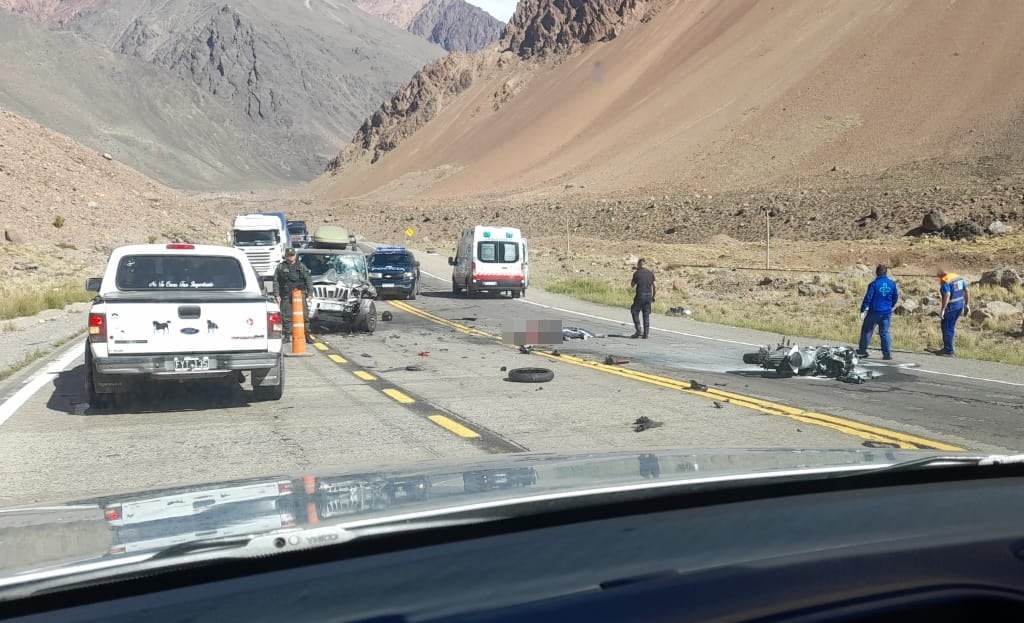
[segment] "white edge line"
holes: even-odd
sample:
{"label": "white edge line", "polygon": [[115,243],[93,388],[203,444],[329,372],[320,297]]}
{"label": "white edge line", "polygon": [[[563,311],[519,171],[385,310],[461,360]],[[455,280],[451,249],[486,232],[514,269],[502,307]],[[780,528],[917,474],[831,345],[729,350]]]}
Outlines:
{"label": "white edge line", "polygon": [[[976,381],[1007,385],[1017,387],[1024,387],[1024,384],[1000,380],[924,369],[919,366],[911,368],[903,365],[890,367],[900,367],[904,369],[912,369],[924,373]],[[656,327],[650,327],[655,331],[659,331],[667,333],[713,341],[755,347],[759,347],[763,345],[706,336]],[[523,299],[515,299],[516,302],[534,305],[544,308],[609,322],[625,325],[623,322],[603,317],[553,306],[541,304],[536,302]],[[420,272],[445,283],[446,280],[426,271]]]}
{"label": "white edge line", "polygon": [[46,367],[38,371],[18,390],[0,405],[0,427],[21,408],[31,397],[82,354],[81,345],[78,340],[74,340],[72,344]]}
{"label": "white edge line", "polygon": [[1024,384],[1001,380],[978,377],[953,373],[944,372],[929,370],[921,368],[913,368],[917,371],[924,373],[951,377],[977,381],[994,383],[1008,385],[1018,387],[1024,387]]}

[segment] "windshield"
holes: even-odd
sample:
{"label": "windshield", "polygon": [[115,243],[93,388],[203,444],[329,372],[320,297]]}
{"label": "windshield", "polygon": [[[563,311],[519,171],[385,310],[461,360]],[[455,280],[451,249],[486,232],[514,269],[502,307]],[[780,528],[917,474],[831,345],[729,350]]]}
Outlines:
{"label": "windshield", "polygon": [[323,275],[332,269],[341,278],[362,277],[366,271],[366,264],[364,256],[349,254],[300,254],[299,259],[310,271],[313,276]]}
{"label": "windshield", "polygon": [[412,265],[412,260],[408,254],[400,253],[376,253],[371,256],[371,268],[375,268],[379,269],[393,267],[408,267]]}
{"label": "windshield", "polygon": [[241,290],[245,288],[245,276],[241,265],[236,259],[228,257],[213,257],[157,255],[130,255],[122,258],[118,264],[115,280],[117,289],[123,291],[186,290]]}
{"label": "windshield", "polygon": [[1024,2],[967,1],[385,0],[322,1],[0,0],[0,477],[0,577],[22,571],[215,536],[302,528],[342,518],[359,521],[473,502],[499,505],[534,492],[668,483],[799,470],[873,468],[913,457],[1015,455],[1024,443]]}
{"label": "windshield", "polygon": [[247,230],[235,230],[234,235],[234,242],[235,246],[243,247],[254,246],[274,246],[280,242],[279,232],[275,230],[249,231]]}

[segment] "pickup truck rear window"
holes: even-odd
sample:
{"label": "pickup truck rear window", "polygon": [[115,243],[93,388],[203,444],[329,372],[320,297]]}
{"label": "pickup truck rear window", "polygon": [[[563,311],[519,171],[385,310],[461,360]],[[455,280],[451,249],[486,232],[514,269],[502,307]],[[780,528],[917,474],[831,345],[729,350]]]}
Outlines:
{"label": "pickup truck rear window", "polygon": [[121,258],[117,268],[115,283],[118,290],[125,291],[198,290],[211,291],[245,290],[245,275],[241,265],[236,259],[229,257],[182,255],[133,255]]}

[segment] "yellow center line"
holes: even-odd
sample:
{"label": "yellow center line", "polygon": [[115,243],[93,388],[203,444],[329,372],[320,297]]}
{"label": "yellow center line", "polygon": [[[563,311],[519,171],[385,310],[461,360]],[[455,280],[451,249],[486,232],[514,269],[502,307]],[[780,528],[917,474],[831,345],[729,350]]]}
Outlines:
{"label": "yellow center line", "polygon": [[428,417],[429,420],[462,438],[470,439],[481,438],[478,433],[460,424],[445,416],[436,414]]}
{"label": "yellow center line", "polygon": [[[674,390],[705,398],[723,401],[766,414],[785,417],[798,421],[827,428],[867,440],[889,442],[906,449],[925,448],[954,452],[964,450],[957,446],[847,419],[797,408],[753,397],[712,388],[703,391],[695,389],[690,382],[601,363],[566,354],[557,355],[533,348],[532,353],[548,359],[599,371],[665,388]],[[406,312],[470,335],[500,340],[500,337],[450,321],[404,303],[391,301],[392,305]]]}
{"label": "yellow center line", "polygon": [[358,370],[353,372],[354,375],[361,379],[365,381],[375,381],[376,377],[370,373],[360,370]]}
{"label": "yellow center line", "polygon": [[345,364],[349,362],[343,357],[339,355],[335,354],[328,355],[329,359],[330,359],[336,363],[341,364]]}
{"label": "yellow center line", "polygon": [[415,400],[397,389],[391,388],[387,388],[381,391],[401,404],[410,404],[415,403]]}
{"label": "yellow center line", "polygon": [[315,348],[321,351],[325,351],[329,350],[329,347],[321,342],[315,342],[314,345]]}

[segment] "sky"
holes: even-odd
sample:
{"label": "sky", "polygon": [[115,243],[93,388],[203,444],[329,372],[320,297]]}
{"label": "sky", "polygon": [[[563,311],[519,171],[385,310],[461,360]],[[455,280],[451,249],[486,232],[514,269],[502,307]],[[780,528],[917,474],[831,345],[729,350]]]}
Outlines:
{"label": "sky", "polygon": [[513,14],[518,3],[518,0],[466,0],[471,4],[475,5],[483,9],[503,22],[507,22]]}

